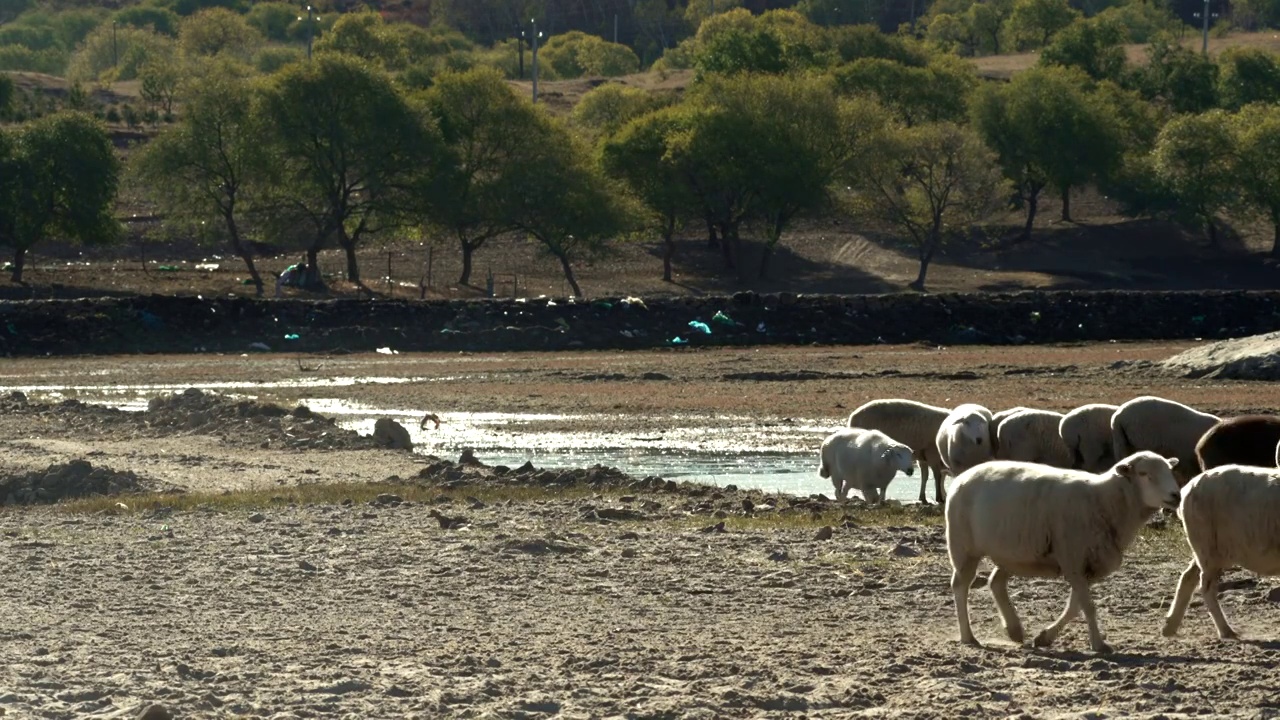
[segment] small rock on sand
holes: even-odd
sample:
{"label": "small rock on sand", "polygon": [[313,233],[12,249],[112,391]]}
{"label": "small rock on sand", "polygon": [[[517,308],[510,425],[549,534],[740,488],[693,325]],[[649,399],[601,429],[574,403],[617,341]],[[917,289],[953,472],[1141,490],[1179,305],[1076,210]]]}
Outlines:
{"label": "small rock on sand", "polygon": [[153,704],[146,707],[136,716],[136,720],[173,720],[173,715],[167,708],[159,704]]}
{"label": "small rock on sand", "polygon": [[829,540],[833,535],[833,529],[829,526],[824,526],[819,529],[815,535],[814,540],[817,541]]}
{"label": "small rock on sand", "polygon": [[380,418],[374,423],[373,438],[380,444],[391,449],[408,450],[413,450],[413,443],[408,432],[400,423],[388,418]]}

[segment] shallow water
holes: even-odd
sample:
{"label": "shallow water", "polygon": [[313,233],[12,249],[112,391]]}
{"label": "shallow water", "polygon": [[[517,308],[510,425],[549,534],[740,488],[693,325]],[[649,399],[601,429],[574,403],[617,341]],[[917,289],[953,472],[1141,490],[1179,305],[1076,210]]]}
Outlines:
{"label": "shallow water", "polygon": [[[529,460],[539,467],[582,467],[598,464],[617,467],[637,477],[652,476],[799,494],[832,494],[831,482],[817,475],[817,450],[822,440],[835,428],[811,418],[764,423],[755,417],[678,415],[649,417],[643,427],[663,427],[661,431],[603,432],[563,429],[566,419],[578,427],[605,426],[603,415],[599,424],[590,422],[596,416],[525,413],[477,412],[439,413],[441,427],[420,429],[421,411],[383,408],[317,395],[298,400],[316,412],[336,418],[340,426],[368,435],[377,419],[388,416],[406,426],[415,444],[415,452],[454,459],[468,447],[486,464],[518,466]],[[335,378],[317,382],[162,384],[150,385],[0,386],[0,393],[22,391],[35,401],[55,402],[71,397],[87,403],[103,404],[129,411],[144,411],[150,398],[194,387],[246,399],[258,399],[256,391],[284,388],[317,388],[367,383],[395,383],[409,381],[401,378],[364,378]],[[910,503],[918,496],[919,476],[898,475],[889,487],[888,497]]]}

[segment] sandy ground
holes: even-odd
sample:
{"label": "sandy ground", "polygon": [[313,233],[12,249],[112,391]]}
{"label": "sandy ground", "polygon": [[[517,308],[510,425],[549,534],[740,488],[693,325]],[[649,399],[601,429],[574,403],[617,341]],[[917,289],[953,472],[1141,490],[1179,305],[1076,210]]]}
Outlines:
{"label": "sandy ground", "polygon": [[[928,717],[1275,716],[1280,607],[1267,599],[1273,582],[1235,573],[1223,607],[1249,642],[1220,643],[1197,600],[1178,639],[1160,638],[1161,615],[1188,555],[1177,528],[1145,531],[1123,569],[1095,589],[1104,631],[1118,653],[1103,658],[1088,652],[1083,624],[1073,623],[1052,650],[1019,649],[1003,638],[987,591],[973,592],[974,624],[985,650],[958,645],[941,526],[931,510],[854,510],[780,516],[744,512],[738,493],[726,492],[696,506],[676,495],[645,493],[476,504],[451,491],[401,506],[328,505],[85,515],[52,508],[0,508],[0,649],[0,716],[20,718],[132,717],[145,703],[162,702],[179,717],[376,718],[433,717]],[[1188,342],[1020,348],[794,348],[684,352],[302,358],[273,356],[92,358],[6,361],[1,385],[139,384],[330,377],[413,377],[415,383],[331,386],[324,395],[437,412],[489,409],[611,413],[606,431],[629,431],[637,418],[660,412],[839,418],[867,398],[899,396],[950,404],[977,399],[995,408],[1025,403],[1055,409],[1154,392],[1224,414],[1277,407],[1280,391],[1274,384],[1159,377],[1148,364],[1187,347]],[[260,448],[263,435],[235,426],[165,429],[51,413],[0,413],[4,472],[75,457],[203,490],[411,476],[424,460],[390,450]],[[1057,581],[1014,580],[1013,597],[1029,630],[1047,624],[1062,608],[1067,590]],[[583,506],[636,508],[635,519],[608,523],[584,518]],[[471,520],[466,529],[443,530],[429,513],[436,508]],[[309,391],[284,388],[257,393],[286,407]],[[815,539],[821,525],[834,527],[831,539]],[[708,532],[720,513],[726,532]]]}

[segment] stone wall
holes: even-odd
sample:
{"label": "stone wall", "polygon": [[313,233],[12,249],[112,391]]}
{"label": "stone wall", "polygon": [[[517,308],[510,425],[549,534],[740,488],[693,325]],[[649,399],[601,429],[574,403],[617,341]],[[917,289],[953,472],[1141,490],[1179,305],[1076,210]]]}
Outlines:
{"label": "stone wall", "polygon": [[[707,345],[928,343],[947,344],[1014,344],[1083,341],[1236,337],[1280,330],[1280,291],[1209,291],[1199,292],[1057,291],[955,294],[899,294],[847,296],[738,293],[734,295],[635,300],[614,298],[572,302],[566,299],[436,301],[270,300],[152,296],[92,299],[0,302],[0,353],[11,356],[161,352],[240,352],[265,347],[275,351],[367,351],[385,346],[400,351],[505,351],[642,348]],[[690,323],[704,323],[708,333]]]}

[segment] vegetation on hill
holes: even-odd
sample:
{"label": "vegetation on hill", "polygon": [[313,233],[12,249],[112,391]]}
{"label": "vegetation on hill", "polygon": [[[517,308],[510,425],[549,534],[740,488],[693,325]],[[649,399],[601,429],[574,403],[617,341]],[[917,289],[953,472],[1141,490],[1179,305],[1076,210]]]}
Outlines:
{"label": "vegetation on hill", "polygon": [[[1066,0],[941,0],[918,8],[896,33],[878,28],[892,12],[863,3],[806,0],[784,10],[731,1],[636,2],[628,36],[615,43],[587,31],[608,14],[540,15],[539,79],[624,76],[652,64],[652,74],[688,72],[691,80],[682,93],[656,93],[617,83],[601,83],[564,114],[532,101],[517,81],[532,74],[532,47],[486,28],[476,9],[489,6],[493,23],[505,4],[435,2],[380,10],[185,0],[150,0],[116,10],[0,0],[0,68],[65,75],[69,84],[56,95],[0,74],[0,245],[12,251],[11,275],[21,281],[25,251],[52,237],[100,244],[123,234],[110,212],[118,202],[149,206],[162,217],[158,236],[197,238],[241,258],[259,294],[265,287],[253,260],[262,244],[307,255],[307,285],[321,288],[320,252],[341,250],[347,282],[362,284],[359,250],[377,238],[407,236],[445,239],[461,256],[460,284],[472,283],[475,253],[498,237],[520,235],[555,259],[574,294],[582,293],[574,270],[618,242],[661,238],[663,278],[671,280],[676,233],[692,228],[720,250],[724,271],[746,281],[763,278],[797,220],[835,214],[904,244],[920,262],[913,288],[925,289],[931,261],[947,242],[985,232],[1027,243],[1046,190],[1060,199],[1062,221],[1073,221],[1072,196],[1092,187],[1117,200],[1130,215],[1170,219],[1198,229],[1214,245],[1225,222],[1253,219],[1273,225],[1280,258],[1280,57],[1260,47],[1236,47],[1209,58],[1179,41],[1182,24],[1171,9],[1133,0],[1080,6]],[[984,79],[964,56],[1036,50],[1035,63],[1003,82]],[[1014,207],[1026,216],[1012,232],[991,223]],[[111,151],[110,132],[135,128],[135,139]],[[1268,7],[1249,5],[1249,23],[1268,22]],[[1146,40],[1144,62],[1133,62],[1127,44]]]}

